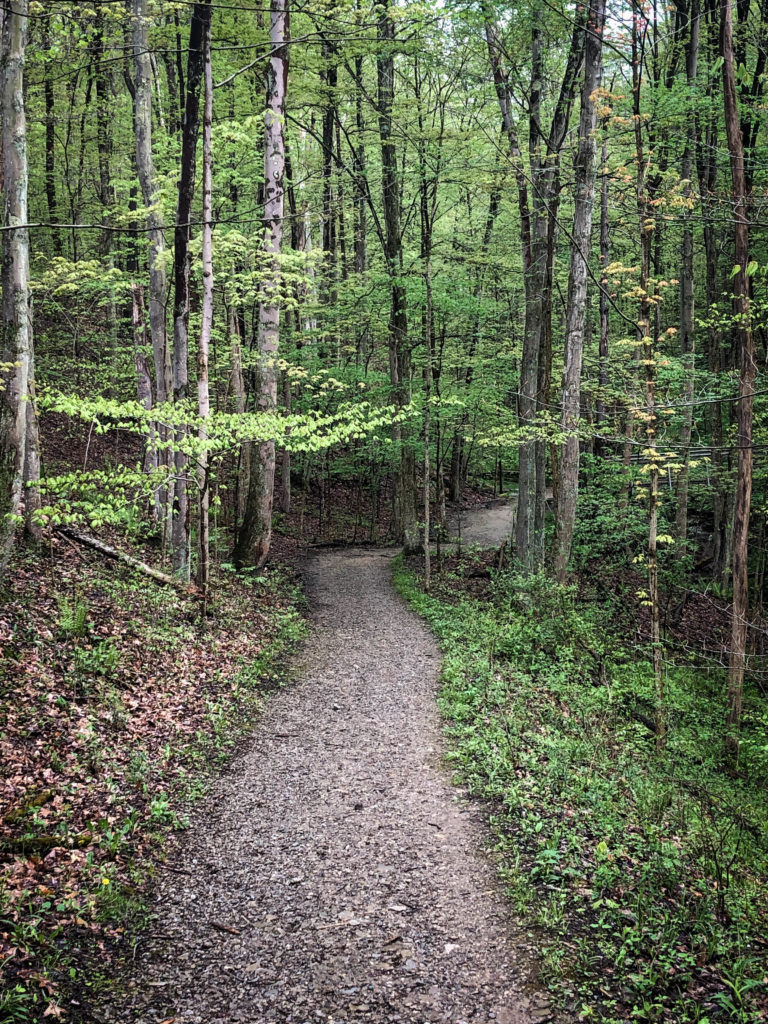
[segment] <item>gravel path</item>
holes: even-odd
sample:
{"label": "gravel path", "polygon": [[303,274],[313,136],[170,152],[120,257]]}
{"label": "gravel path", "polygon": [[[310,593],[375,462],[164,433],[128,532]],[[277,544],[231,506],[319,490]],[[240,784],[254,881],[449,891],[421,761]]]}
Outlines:
{"label": "gravel path", "polygon": [[139,946],[133,990],[110,1019],[133,1024],[241,1022],[420,1022],[524,1024],[549,1019],[538,998],[522,994],[530,956],[512,932],[492,866],[481,848],[486,832],[479,811],[461,797],[441,767],[441,726],[434,702],[440,658],[432,636],[391,589],[389,553],[366,549],[314,555],[308,565],[307,582],[316,627],[298,666],[300,681],[272,698],[248,752],[220,782],[207,809],[184,838],[168,872],[163,870],[156,892],[158,919],[154,936]]}

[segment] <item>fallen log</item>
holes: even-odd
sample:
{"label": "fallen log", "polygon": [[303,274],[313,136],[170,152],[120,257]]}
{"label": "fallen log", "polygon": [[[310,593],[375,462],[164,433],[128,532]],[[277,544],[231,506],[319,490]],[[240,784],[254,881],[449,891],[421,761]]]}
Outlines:
{"label": "fallen log", "polygon": [[160,583],[177,588],[186,586],[182,581],[169,575],[126,553],[119,550],[88,534],[83,533],[70,527],[57,527],[58,532],[84,546],[89,547],[108,557],[119,561],[136,570],[141,572]]}
{"label": "fallen log", "polygon": [[94,843],[94,838],[89,831],[72,836],[56,835],[58,836],[44,835],[17,837],[0,837],[0,851],[4,854],[19,854],[24,855],[32,853],[45,855],[55,848],[73,849],[71,848],[82,849]]}

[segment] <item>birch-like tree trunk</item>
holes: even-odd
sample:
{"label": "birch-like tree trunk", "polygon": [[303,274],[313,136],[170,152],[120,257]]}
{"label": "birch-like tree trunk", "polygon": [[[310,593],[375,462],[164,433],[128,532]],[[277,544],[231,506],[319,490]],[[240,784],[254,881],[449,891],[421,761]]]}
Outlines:
{"label": "birch-like tree trunk", "polygon": [[19,522],[24,515],[28,489],[36,491],[39,462],[28,449],[28,424],[34,420],[33,391],[33,342],[29,285],[28,184],[26,120],[24,104],[24,68],[29,19],[29,0],[17,0],[4,10],[0,50],[0,84],[2,88],[2,148],[4,196],[2,247],[2,311],[3,319],[2,360],[0,364],[0,580],[5,573]]}
{"label": "birch-like tree trunk", "polygon": [[[258,341],[259,359],[258,384],[258,404],[261,411],[273,411],[277,405],[277,363],[280,321],[280,256],[283,232],[285,163],[284,116],[287,84],[289,15],[286,0],[271,0],[270,15],[270,35],[271,49],[267,72],[264,154],[265,186],[264,196],[265,252],[272,257],[269,276],[262,286],[262,295],[259,306]],[[236,565],[264,565],[270,550],[275,468],[275,441],[265,441],[256,445],[251,460],[251,470],[245,511],[233,557]]]}
{"label": "birch-like tree trunk", "polygon": [[605,20],[605,0],[593,0],[589,9],[586,31],[584,80],[582,89],[578,147],[575,165],[575,195],[565,335],[565,356],[562,393],[561,427],[566,437],[561,456],[555,563],[555,570],[560,582],[564,582],[570,557],[576,516],[580,456],[579,433],[581,382],[587,308],[588,261],[590,256],[596,172],[596,91],[600,88],[602,72],[602,36]]}
{"label": "birch-like tree trunk", "polygon": [[[148,238],[149,288],[148,302],[151,344],[155,379],[155,404],[162,405],[168,401],[172,389],[171,356],[166,327],[166,307],[167,277],[164,260],[165,242],[159,194],[155,184],[152,145],[152,88],[153,76],[148,43],[148,28],[147,0],[132,0],[132,41],[134,61],[134,126],[137,174],[146,211],[146,222]],[[159,465],[170,468],[170,453],[167,447],[169,431],[161,422],[155,425],[156,436],[160,443],[151,462],[155,468]],[[162,535],[165,546],[169,513],[168,484],[157,489],[155,500],[155,517],[163,526]]]}
{"label": "birch-like tree trunk", "polygon": [[152,145],[152,73],[147,34],[148,18],[146,8],[148,0],[132,0],[132,38],[134,55],[135,117],[134,121],[137,171],[143,199],[146,209],[146,219],[149,244],[149,287],[148,306],[155,378],[155,401],[160,404],[167,401],[172,388],[170,350],[167,344],[165,311],[167,278],[163,256],[165,245],[162,216],[159,206],[160,198],[155,184]]}
{"label": "birch-like tree trunk", "polygon": [[197,582],[203,596],[203,618],[207,613],[210,568],[209,520],[210,498],[210,470],[208,454],[205,445],[207,434],[206,421],[210,414],[209,377],[209,352],[213,319],[214,291],[212,252],[212,147],[211,142],[213,111],[213,86],[211,56],[211,29],[209,20],[204,27],[203,41],[204,63],[203,161],[202,186],[203,212],[202,239],[202,264],[203,288],[200,332],[197,363],[198,414],[200,418],[199,436],[201,448],[198,460],[199,520]]}

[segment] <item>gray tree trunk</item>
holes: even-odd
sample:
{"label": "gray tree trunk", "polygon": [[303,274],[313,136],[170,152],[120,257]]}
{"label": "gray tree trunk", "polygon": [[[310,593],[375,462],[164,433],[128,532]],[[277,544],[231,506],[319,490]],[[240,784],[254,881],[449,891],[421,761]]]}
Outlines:
{"label": "gray tree trunk", "polygon": [[[389,345],[390,380],[395,405],[402,408],[410,402],[411,351],[409,346],[405,288],[402,275],[402,251],[400,185],[393,129],[394,84],[395,80],[394,57],[395,27],[388,0],[384,0],[379,9],[377,32],[379,47],[377,55],[378,112],[382,170],[382,185],[385,228],[385,254],[390,290]],[[396,539],[402,541],[405,552],[419,551],[421,540],[417,520],[416,474],[416,458],[408,428],[398,424],[393,427],[393,440],[399,452],[397,469],[394,475],[394,508],[393,529]]]}
{"label": "gray tree trunk", "polygon": [[585,64],[575,174],[576,187],[566,319],[565,356],[562,395],[561,428],[567,437],[561,453],[555,568],[560,583],[564,581],[570,557],[576,515],[580,453],[579,444],[580,390],[587,306],[588,261],[590,256],[596,172],[596,90],[600,88],[602,72],[602,35],[605,19],[605,0],[592,0],[588,15],[585,45]]}
{"label": "gray tree trunk", "polygon": [[[270,10],[270,30],[271,52],[267,73],[264,153],[265,187],[265,252],[272,257],[270,278],[262,285],[263,296],[259,304],[258,343],[259,356],[258,395],[259,408],[264,411],[274,410],[277,405],[277,364],[280,318],[280,275],[279,258],[281,250],[284,213],[285,147],[283,126],[287,83],[289,17],[286,0],[272,0]],[[247,565],[262,566],[268,557],[271,539],[275,468],[275,441],[265,441],[257,445],[251,461],[251,471],[245,512],[234,553],[234,561],[239,566]]]}
{"label": "gray tree trunk", "polygon": [[150,57],[148,52],[146,0],[132,0],[132,36],[134,55],[136,165],[143,199],[147,212],[147,229],[149,240],[149,292],[148,303],[155,378],[155,391],[157,404],[167,401],[172,388],[170,354],[166,334],[166,300],[167,278],[163,257],[165,246],[162,217],[159,207],[159,195],[155,185],[152,146],[152,73]]}
{"label": "gray tree trunk", "polygon": [[2,310],[3,318],[2,363],[0,367],[0,580],[5,573],[19,522],[25,511],[25,483],[36,485],[36,459],[27,455],[28,423],[34,418],[33,397],[33,342],[30,303],[29,272],[27,139],[24,100],[24,68],[29,19],[28,0],[19,0],[4,11],[0,55],[0,83],[2,87],[2,147],[4,194],[2,249]]}
{"label": "gray tree trunk", "polygon": [[[185,108],[182,136],[181,169],[178,190],[178,201],[174,240],[174,344],[172,366],[174,403],[185,406],[189,397],[188,359],[189,355],[188,331],[190,266],[189,253],[190,223],[195,182],[196,148],[199,125],[199,95],[203,69],[203,57],[202,46],[205,27],[210,24],[211,8],[208,3],[196,3],[193,9],[189,42]],[[174,570],[181,578],[189,579],[190,572],[189,549],[189,508],[187,482],[188,458],[180,449],[175,454],[175,472],[172,517],[172,562]],[[186,432],[183,427],[177,427],[176,433],[177,443],[181,444]]]}
{"label": "gray tree trunk", "polygon": [[210,568],[209,520],[210,498],[210,471],[208,455],[204,447],[207,436],[205,423],[210,415],[209,374],[209,351],[213,321],[214,287],[212,256],[212,151],[211,142],[213,111],[213,84],[211,60],[211,29],[209,20],[205,25],[203,39],[204,65],[203,162],[202,187],[203,208],[202,253],[203,292],[197,366],[198,415],[200,419],[199,436],[202,449],[198,457],[197,476],[199,500],[199,518],[197,584],[203,595],[203,617],[207,614]]}
{"label": "gray tree trunk", "polygon": [[[681,355],[685,374],[683,418],[680,439],[682,467],[678,474],[677,485],[676,530],[680,553],[684,554],[687,535],[690,445],[692,433],[694,392],[695,340],[694,244],[691,209],[686,206],[683,211],[684,223],[682,261],[680,290],[681,296]],[[686,74],[689,92],[692,96],[696,84],[699,45],[699,0],[690,0],[687,11]],[[696,143],[696,129],[694,117],[689,115],[690,119],[681,164],[681,174],[683,181],[683,195],[687,202],[692,202],[692,188],[693,160]]]}

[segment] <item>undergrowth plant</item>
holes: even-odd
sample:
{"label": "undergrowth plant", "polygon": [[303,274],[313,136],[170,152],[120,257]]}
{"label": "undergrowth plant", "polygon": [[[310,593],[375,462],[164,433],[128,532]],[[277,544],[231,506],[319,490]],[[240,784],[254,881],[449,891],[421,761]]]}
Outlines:
{"label": "undergrowth plant", "polygon": [[[471,567],[471,555],[453,571],[438,576],[431,595],[423,593],[416,576],[397,563],[395,585],[434,630],[444,654],[440,703],[450,741],[447,758],[456,778],[488,803],[500,870],[517,913],[540,930],[542,974],[561,999],[585,1020],[753,1023],[766,1008],[765,936],[768,932],[768,774],[762,757],[751,757],[739,779],[723,772],[720,727],[724,710],[723,670],[667,662],[669,741],[663,758],[654,754],[652,669],[643,650],[621,636],[610,601],[584,602],[573,588],[560,587],[541,574],[524,577],[513,571],[494,571],[485,597],[466,594],[464,570]],[[747,725],[758,747],[760,720]]]}

